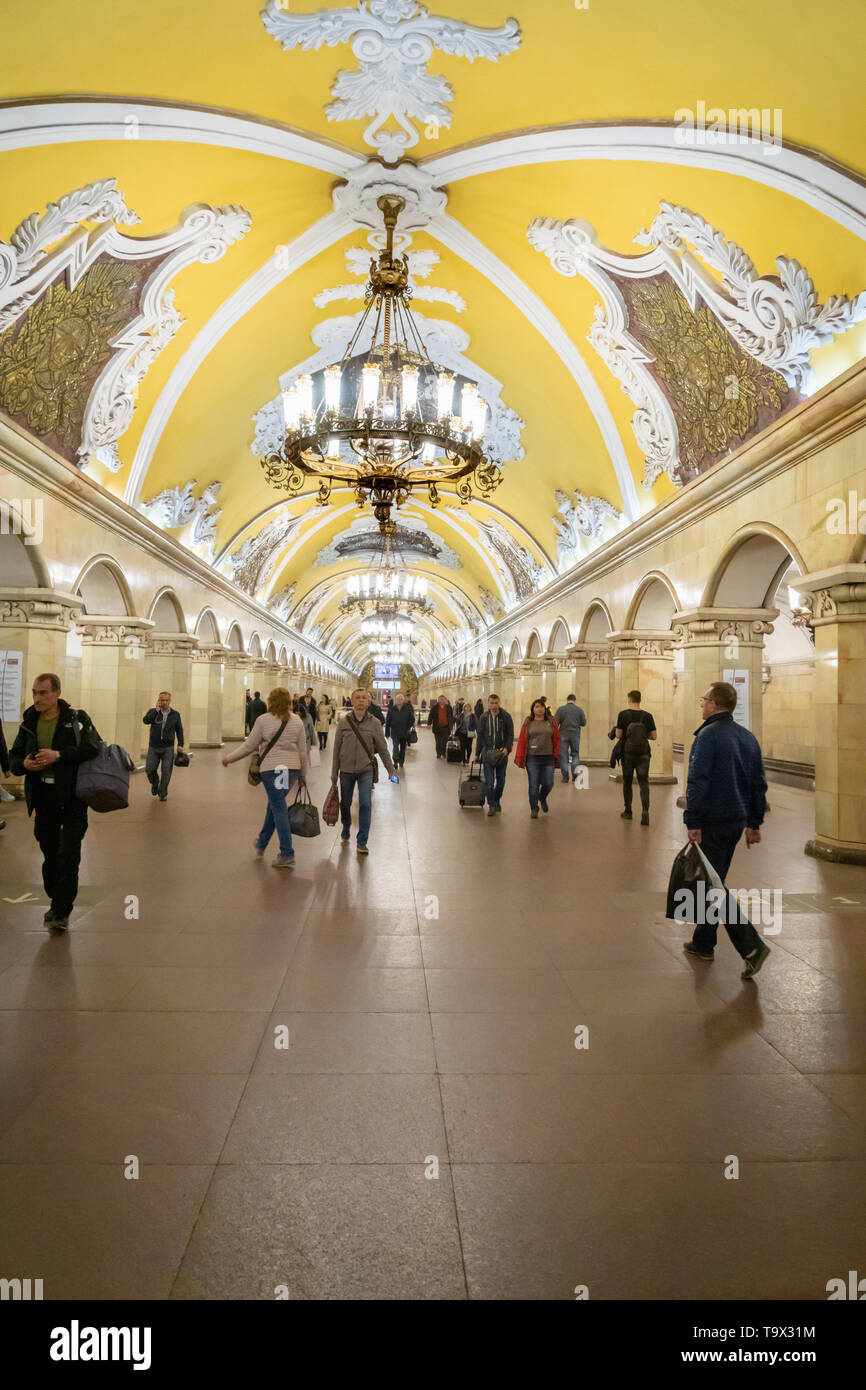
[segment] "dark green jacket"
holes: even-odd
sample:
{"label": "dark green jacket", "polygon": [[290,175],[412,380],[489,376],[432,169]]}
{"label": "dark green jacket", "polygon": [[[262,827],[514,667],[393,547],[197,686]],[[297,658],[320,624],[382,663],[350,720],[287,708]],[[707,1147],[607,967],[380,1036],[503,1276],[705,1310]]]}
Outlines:
{"label": "dark green jacket", "polygon": [[[53,764],[57,799],[65,804],[74,798],[78,764],[97,755],[102,741],[85,710],[74,710],[64,699],[58,699],[59,713],[51,747],[60,753],[60,759]],[[41,774],[26,771],[23,765],[25,758],[38,752],[37,727],[40,713],[32,705],[24,713],[19,730],[10,752],[11,773],[18,776],[25,775],[25,796],[28,814],[32,813],[35,793],[41,780]],[[73,713],[78,727],[78,740],[73,725]]]}

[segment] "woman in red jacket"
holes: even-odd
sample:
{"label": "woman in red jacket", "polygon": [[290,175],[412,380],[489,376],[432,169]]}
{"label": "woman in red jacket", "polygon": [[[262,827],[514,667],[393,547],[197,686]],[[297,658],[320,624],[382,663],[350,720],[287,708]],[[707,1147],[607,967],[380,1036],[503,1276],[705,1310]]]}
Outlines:
{"label": "woman in red jacket", "polygon": [[559,758],[560,736],[559,729],[544,699],[539,698],[533,702],[529,716],[523,723],[516,748],[515,765],[526,768],[528,775],[528,786],[531,818],[538,818],[539,804],[543,812],[548,813],[547,797],[554,784],[555,770]]}

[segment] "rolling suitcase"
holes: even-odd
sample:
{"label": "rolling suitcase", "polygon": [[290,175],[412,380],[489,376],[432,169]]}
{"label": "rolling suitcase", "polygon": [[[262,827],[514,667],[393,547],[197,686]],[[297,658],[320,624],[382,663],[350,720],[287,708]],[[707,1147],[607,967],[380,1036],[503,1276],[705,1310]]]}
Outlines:
{"label": "rolling suitcase", "polygon": [[446,761],[452,763],[456,762],[463,763],[463,749],[461,739],[456,736],[451,736],[446,743]]}
{"label": "rolling suitcase", "polygon": [[[468,775],[460,778],[458,786],[458,799],[461,807],[472,807],[483,808],[486,797],[486,788],[480,762],[473,761],[470,766]],[[476,766],[480,771],[475,771]]]}

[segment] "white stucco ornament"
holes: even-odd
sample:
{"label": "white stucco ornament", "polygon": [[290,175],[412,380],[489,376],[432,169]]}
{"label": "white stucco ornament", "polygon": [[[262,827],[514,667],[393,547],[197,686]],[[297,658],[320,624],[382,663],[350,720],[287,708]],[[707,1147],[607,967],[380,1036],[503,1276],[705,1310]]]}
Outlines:
{"label": "white stucco ornament", "polygon": [[364,141],[393,163],[420,141],[414,120],[424,124],[426,137],[435,139],[439,129],[450,127],[453,89],[443,77],[427,73],[427,65],[435,50],[472,61],[479,58],[495,61],[519,47],[522,37],[517,20],[509,19],[498,29],[484,28],[447,17],[433,15],[415,0],[360,0],[355,8],[330,9],[296,14],[284,8],[285,0],[270,0],[261,17],[266,29],[286,49],[310,50],[350,43],[359,68],[351,71],[339,71],[330,91],[335,99],[325,108],[330,121],[372,119],[363,132]]}
{"label": "white stucco ornament", "polygon": [[402,164],[396,168],[388,168],[380,159],[371,158],[368,162],[353,169],[342,184],[338,184],[333,191],[333,207],[374,232],[382,231],[383,215],[377,201],[384,196],[400,197],[406,205],[398,216],[399,231],[405,233],[424,229],[433,218],[446,213],[447,195],[444,190],[435,187],[433,178],[426,170],[411,163]]}

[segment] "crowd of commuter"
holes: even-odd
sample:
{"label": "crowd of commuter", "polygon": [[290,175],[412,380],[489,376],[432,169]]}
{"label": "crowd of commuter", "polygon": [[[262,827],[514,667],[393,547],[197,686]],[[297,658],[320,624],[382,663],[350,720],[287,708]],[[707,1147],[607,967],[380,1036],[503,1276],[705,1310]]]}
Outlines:
{"label": "crowd of commuter", "polygon": [[[418,741],[416,714],[432,729],[436,759],[481,765],[488,818],[501,815],[509,760],[526,772],[530,818],[548,814],[558,766],[562,783],[579,782],[580,738],[588,719],[573,693],[554,712],[543,695],[533,700],[516,733],[514,718],[495,693],[484,702],[442,695],[418,710],[402,691],[394,692],[384,711],[366,688],[355,689],[339,717],[326,693],[317,702],[310,686],[303,694],[276,687],[264,702],[260,690],[246,696],[245,740],[222,758],[223,767],[250,758],[249,780],[265,788],[265,819],[254,843],[255,856],[262,858],[275,832],[280,850],[273,862],[280,869],[294,866],[290,792],[306,788],[310,767],[319,763],[335,725],[330,773],[335,819],[338,802],[342,845],[350,841],[355,792],[358,798],[357,853],[366,857],[379,760],[394,784],[405,765],[407,748]],[[0,730],[0,768],[25,779],[25,798],[43,858],[43,884],[51,905],[43,920],[50,929],[65,930],[77,894],[81,844],[88,827],[87,806],[76,795],[77,770],[104,747],[86,711],[72,708],[62,697],[58,676],[44,672],[33,681],[33,704],[25,711],[13,746],[8,751]],[[688,764],[684,818],[689,840],[722,885],[743,832],[748,847],[759,843],[766,802],[766,784],[760,748],[754,736],[733,718],[738,696],[730,684],[714,681],[701,700],[702,723],[695,733]],[[632,689],[608,736],[614,743],[610,766],[622,763],[623,820],[632,820],[633,784],[636,776],[641,800],[641,826],[649,826],[651,745],[659,736],[652,713],[642,708],[640,691]],[[161,691],[142,721],[150,729],[144,770],[154,797],[165,803],[174,765],[185,761],[183,724],[169,691]],[[717,925],[723,923],[744,964],[743,979],[755,976],[770,951],[745,916],[734,912],[714,921],[698,920],[685,952],[703,962],[713,961]]]}

